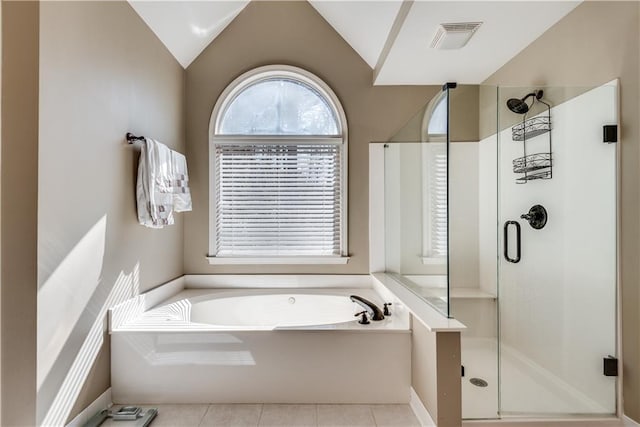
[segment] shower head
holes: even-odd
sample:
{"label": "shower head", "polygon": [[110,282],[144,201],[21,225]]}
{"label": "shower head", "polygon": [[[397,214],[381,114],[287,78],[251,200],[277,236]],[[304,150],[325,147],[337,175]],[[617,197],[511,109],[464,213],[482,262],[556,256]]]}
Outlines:
{"label": "shower head", "polygon": [[507,101],[507,107],[513,112],[517,114],[523,114],[529,111],[529,107],[523,100],[515,98],[512,98]]}
{"label": "shower head", "polygon": [[527,104],[526,101],[528,98],[533,96],[536,100],[540,100],[543,95],[543,90],[536,90],[523,97],[522,99],[512,98],[507,101],[507,107],[513,112],[517,114],[524,114],[528,112],[532,104],[530,105]]}

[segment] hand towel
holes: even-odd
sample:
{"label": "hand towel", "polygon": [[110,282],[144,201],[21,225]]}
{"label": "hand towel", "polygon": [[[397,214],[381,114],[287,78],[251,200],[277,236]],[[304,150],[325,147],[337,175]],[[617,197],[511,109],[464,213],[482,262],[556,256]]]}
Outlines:
{"label": "hand towel", "polygon": [[152,228],[161,228],[168,225],[174,224],[173,211],[173,164],[171,150],[163,144],[146,137],[145,143],[142,144],[139,162],[136,194],[137,200],[138,220],[140,224]]}
{"label": "hand towel", "polygon": [[186,159],[184,155],[172,150],[173,189],[173,207],[176,212],[191,211],[192,209],[192,205]]}

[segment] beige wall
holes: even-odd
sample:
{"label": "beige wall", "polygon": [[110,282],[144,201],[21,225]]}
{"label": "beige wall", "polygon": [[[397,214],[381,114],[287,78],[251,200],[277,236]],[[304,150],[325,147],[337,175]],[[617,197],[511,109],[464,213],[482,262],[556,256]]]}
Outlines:
{"label": "beige wall", "polygon": [[436,335],[428,330],[419,320],[412,316],[411,318],[412,338],[412,354],[411,358],[412,372],[412,377],[411,384],[416,393],[419,397],[433,419],[437,421],[438,411],[437,369],[436,346]]}
{"label": "beige wall", "polygon": [[638,257],[640,245],[639,171],[640,167],[639,82],[639,6],[637,2],[608,2],[584,2],[562,20],[486,80],[484,84],[524,86],[589,86],[603,84],[615,78],[620,78],[621,98],[621,175],[622,179],[621,198],[621,281],[622,336],[624,365],[623,394],[625,413],[635,419],[640,421],[640,338],[638,333],[640,322],[638,307],[640,300],[640,265]]}
{"label": "beige wall", "polygon": [[420,320],[412,316],[411,320],[412,336],[412,353],[411,357],[412,375],[411,385],[438,427],[457,427],[461,425],[462,402],[460,374],[461,376],[461,363],[460,332],[433,332],[428,330]]}
{"label": "beige wall", "polygon": [[[153,137],[184,153],[184,71],[126,1],[113,2],[42,2],[40,9],[40,119],[38,201],[38,382],[37,419],[40,424],[53,407],[63,414],[62,418],[47,418],[63,422],[81,410],[110,386],[109,346],[106,331],[106,307],[183,274],[183,216],[177,215],[176,225],[160,230],[148,229],[136,223],[135,182],[139,147],[127,145],[124,140],[125,132]],[[85,367],[76,365],[76,357],[87,359],[91,364]],[[69,391],[71,399],[55,400],[65,390]],[[35,293],[25,303],[27,308],[35,306]],[[68,384],[72,375],[80,376],[77,384]]]}
{"label": "beige wall", "polygon": [[[251,2],[239,15],[187,69],[187,155],[190,169],[194,211],[187,215],[185,226],[185,272],[191,274],[218,273],[309,273],[368,274],[368,143],[374,141],[387,141],[422,106],[441,88],[433,86],[372,87],[372,69],[357,54],[307,2],[269,2]],[[342,103],[347,116],[349,139],[349,253],[352,258],[346,266],[210,266],[205,258],[208,252],[209,213],[208,126],[214,104],[222,91],[237,76],[250,69],[267,64],[285,64],[301,67],[319,76],[332,88]]]}
{"label": "beige wall", "polygon": [[480,140],[479,133],[479,112],[478,108],[479,102],[479,86],[475,85],[459,85],[454,89],[450,89],[450,116],[449,121],[451,142],[477,142]]}
{"label": "beige wall", "polygon": [[2,108],[1,197],[1,240],[2,269],[1,273],[2,329],[0,333],[2,341],[2,417],[0,424],[4,426],[35,425],[36,399],[36,331],[37,251],[38,103],[38,47],[39,19],[38,2],[3,2],[2,19]]}

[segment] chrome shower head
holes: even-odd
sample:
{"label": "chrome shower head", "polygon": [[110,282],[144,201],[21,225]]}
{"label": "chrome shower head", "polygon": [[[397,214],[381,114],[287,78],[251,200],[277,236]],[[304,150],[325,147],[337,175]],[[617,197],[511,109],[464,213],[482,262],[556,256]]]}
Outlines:
{"label": "chrome shower head", "polygon": [[543,90],[536,90],[523,97],[522,99],[512,98],[507,101],[507,107],[513,112],[517,114],[524,114],[528,112],[532,104],[531,105],[527,105],[526,100],[530,97],[534,96],[536,100],[540,100],[543,95]]}

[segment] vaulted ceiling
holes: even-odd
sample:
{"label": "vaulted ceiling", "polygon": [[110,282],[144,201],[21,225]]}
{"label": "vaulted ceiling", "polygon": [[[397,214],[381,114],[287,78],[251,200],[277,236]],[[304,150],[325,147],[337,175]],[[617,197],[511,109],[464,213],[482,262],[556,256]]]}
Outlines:
{"label": "vaulted ceiling", "polygon": [[[475,84],[483,81],[577,6],[581,2],[560,0],[544,1],[490,1],[474,0],[470,1],[358,0],[308,0],[324,18],[374,70],[374,84],[381,85],[416,84],[441,84],[446,81]],[[185,69],[205,49],[248,4],[247,0],[168,1],[129,0],[132,6]],[[431,43],[440,23],[482,22],[481,26],[467,45],[457,50],[441,50],[430,48]]]}

